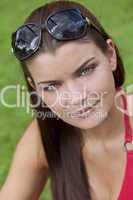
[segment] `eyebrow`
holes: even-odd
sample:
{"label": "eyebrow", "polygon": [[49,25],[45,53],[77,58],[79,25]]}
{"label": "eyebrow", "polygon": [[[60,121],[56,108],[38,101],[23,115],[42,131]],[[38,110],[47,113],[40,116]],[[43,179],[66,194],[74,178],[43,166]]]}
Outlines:
{"label": "eyebrow", "polygon": [[[83,67],[91,61],[94,60],[95,57],[92,57],[88,59],[79,66],[76,70],[76,71],[73,72],[72,75],[75,75],[79,73],[82,68]],[[42,84],[55,83],[59,83],[59,80],[49,80],[47,81],[42,81],[37,83],[38,85],[44,83]]]}

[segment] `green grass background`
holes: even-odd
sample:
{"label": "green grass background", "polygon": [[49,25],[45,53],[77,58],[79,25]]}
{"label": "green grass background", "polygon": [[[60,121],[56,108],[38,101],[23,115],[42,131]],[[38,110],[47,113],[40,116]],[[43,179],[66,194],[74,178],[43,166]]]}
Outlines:
{"label": "green grass background", "polygon": [[[103,0],[83,0],[82,3],[93,11],[98,18],[101,22],[105,29],[112,37],[114,41],[117,45],[119,49],[125,65],[126,75],[125,87],[133,82],[133,17],[133,0],[109,0],[111,1]],[[0,92],[2,88],[8,85],[25,85],[25,83],[22,72],[18,63],[14,56],[11,54],[10,37],[11,33],[19,26],[23,23],[25,17],[29,15],[31,11],[40,6],[51,1],[33,0],[29,1],[25,0],[11,0],[13,1],[5,0],[1,0],[0,3]],[[15,150],[16,145],[22,135],[24,130],[27,126],[31,120],[31,115],[26,113],[26,108],[7,108],[0,103],[0,187],[4,183],[11,163],[13,154]],[[40,198],[40,200],[51,200],[51,195],[49,185],[49,181]],[[12,91],[6,95],[6,100],[11,103],[14,103],[16,99],[16,93]]]}

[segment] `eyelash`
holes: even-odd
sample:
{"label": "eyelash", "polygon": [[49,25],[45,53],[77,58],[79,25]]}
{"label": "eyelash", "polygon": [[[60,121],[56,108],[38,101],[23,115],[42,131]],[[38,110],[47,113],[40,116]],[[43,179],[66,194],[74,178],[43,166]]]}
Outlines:
{"label": "eyelash", "polygon": [[[96,64],[91,64],[93,65],[90,65],[81,69],[81,73],[85,70],[89,70],[90,74],[92,72],[93,72],[96,67]],[[43,88],[44,91],[47,91],[50,92],[55,90],[49,90],[48,88],[52,86],[53,87],[54,85],[54,88],[56,84],[52,84],[48,86]],[[87,72],[87,75],[83,75],[83,76],[87,76],[88,74]],[[82,78],[82,75],[78,75],[81,76]],[[90,72],[90,71],[91,71],[91,72]]]}
{"label": "eyelash", "polygon": [[[94,72],[92,71],[96,68],[96,64],[91,64],[93,65],[90,65],[82,69],[81,68],[81,73],[85,70],[89,70],[89,73]],[[88,76],[88,73],[87,74]]]}

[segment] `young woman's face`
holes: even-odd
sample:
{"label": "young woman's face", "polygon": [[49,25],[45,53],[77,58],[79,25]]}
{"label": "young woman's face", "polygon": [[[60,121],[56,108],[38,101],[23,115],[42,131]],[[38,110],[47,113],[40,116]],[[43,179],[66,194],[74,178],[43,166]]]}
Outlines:
{"label": "young woman's face", "polygon": [[[116,90],[112,71],[116,70],[116,56],[115,49],[111,40],[112,39],[108,39],[107,42],[109,49],[108,53],[106,55],[96,46],[94,42],[85,43],[81,44],[74,42],[70,42],[58,48],[55,54],[49,53],[41,53],[26,62],[28,68],[35,82],[37,92],[48,107],[60,118],[64,121],[74,126],[84,129],[92,128],[99,124],[106,118],[113,104],[114,97]],[[87,107],[92,107],[86,112],[82,113],[80,112],[76,114],[76,112]],[[30,78],[28,80],[31,85]],[[93,104],[98,103],[95,105]]]}

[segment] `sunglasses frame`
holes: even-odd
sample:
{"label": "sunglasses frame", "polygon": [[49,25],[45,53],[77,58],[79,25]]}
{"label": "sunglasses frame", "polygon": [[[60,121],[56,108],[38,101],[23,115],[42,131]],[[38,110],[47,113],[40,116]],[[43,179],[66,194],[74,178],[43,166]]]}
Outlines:
{"label": "sunglasses frame", "polygon": [[[45,27],[49,33],[51,36],[52,34],[52,37],[58,40],[63,41],[69,40],[73,40],[77,39],[83,36],[86,31],[88,25],[87,22],[89,21],[85,20],[85,17],[83,16],[78,8],[70,8],[64,9],[64,8],[57,11],[52,12],[47,18],[45,22]],[[49,29],[48,28],[48,24],[47,26],[48,22],[48,21],[50,18],[58,13],[60,13],[64,11],[67,11],[72,10],[77,11],[76,15],[77,14],[79,13],[79,17],[80,15],[82,17],[84,22],[85,22],[84,32],[82,34],[81,33],[79,37],[78,36],[73,38],[74,37],[67,39],[68,38],[64,39],[66,38],[62,39],[58,38],[54,36],[54,33],[53,35]]]}
{"label": "sunglasses frame", "polygon": [[[46,29],[48,32],[54,39],[62,41],[73,40],[75,40],[83,37],[83,36],[86,32],[88,26],[92,26],[94,28],[101,34],[102,34],[100,29],[86,17],[82,15],[82,14],[79,8],[62,8],[64,9],[60,9],[53,12],[49,15],[48,16],[43,24],[43,22],[39,23],[41,24],[39,25],[35,23],[27,23],[17,28],[15,32],[12,33],[12,46],[11,50],[20,61],[21,59],[21,61],[26,59],[34,54],[39,50],[41,42],[42,36],[42,30]],[[73,38],[73,37],[68,39],[66,38],[61,39],[54,36],[50,30],[49,31],[48,25],[48,21],[50,18],[51,17],[55,15],[64,11],[70,11],[68,10],[73,10],[77,12],[77,15],[79,12],[79,16],[81,16],[82,17],[84,22],[85,22],[85,25],[83,33],[78,36]],[[38,43],[36,47],[33,51],[33,52],[21,57],[22,56],[20,56],[15,52],[16,44],[15,46],[16,41],[13,41],[14,34],[15,35],[16,35],[18,31],[25,27],[29,26],[29,25],[33,25],[37,27],[38,29],[38,39],[39,39]],[[29,27],[27,28],[31,29]],[[33,31],[32,28],[31,30]]]}

